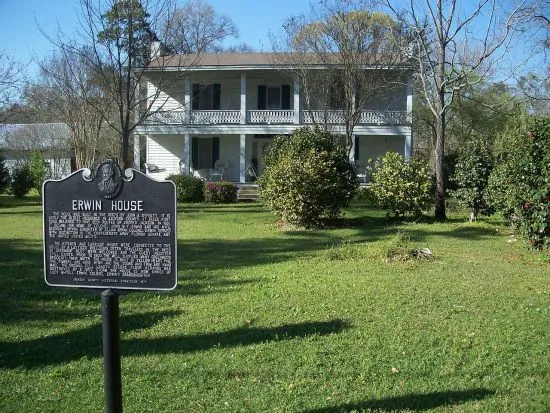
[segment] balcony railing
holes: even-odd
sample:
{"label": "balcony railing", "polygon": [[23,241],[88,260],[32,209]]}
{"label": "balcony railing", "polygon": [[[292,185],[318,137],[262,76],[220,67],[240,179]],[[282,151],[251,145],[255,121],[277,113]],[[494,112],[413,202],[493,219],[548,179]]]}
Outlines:
{"label": "balcony railing", "polygon": [[294,123],[294,110],[249,110],[248,112],[249,122],[255,124],[283,124]]}
{"label": "balcony railing", "polygon": [[321,124],[327,123],[328,124],[340,124],[344,123],[344,114],[343,110],[326,110],[328,111],[320,110],[307,110],[303,112],[303,122],[306,124],[320,123]]}
{"label": "balcony railing", "polygon": [[241,114],[240,110],[203,110],[199,111],[191,111],[191,124],[239,124],[241,120]]}
{"label": "balcony railing", "polygon": [[[224,124],[241,124],[241,110],[207,110],[205,111],[191,111],[189,124],[199,125]],[[410,114],[405,111],[363,111],[358,122],[359,125],[405,125],[410,124],[411,119]],[[247,123],[252,124],[293,124],[295,121],[295,115],[294,110],[249,110],[247,113]],[[302,124],[324,123],[331,124],[343,124],[345,119],[343,110],[331,110],[327,111],[319,110],[304,110],[302,113]],[[185,112],[181,110],[173,111],[160,111],[153,114],[146,120],[145,124],[186,124],[186,119]]]}

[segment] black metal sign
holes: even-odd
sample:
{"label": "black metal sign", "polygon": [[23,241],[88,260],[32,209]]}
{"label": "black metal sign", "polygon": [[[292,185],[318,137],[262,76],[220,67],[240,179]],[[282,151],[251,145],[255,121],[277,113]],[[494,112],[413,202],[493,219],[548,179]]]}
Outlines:
{"label": "black metal sign", "polygon": [[111,160],[105,160],[97,168],[94,175],[87,169],[80,170],[60,181],[48,180],[43,186],[45,280],[48,285],[56,286],[109,289],[152,290],[170,290],[176,287],[177,281],[176,258],[176,204],[175,185],[170,181],[156,181],[136,170],[128,169],[123,175],[117,164]]}

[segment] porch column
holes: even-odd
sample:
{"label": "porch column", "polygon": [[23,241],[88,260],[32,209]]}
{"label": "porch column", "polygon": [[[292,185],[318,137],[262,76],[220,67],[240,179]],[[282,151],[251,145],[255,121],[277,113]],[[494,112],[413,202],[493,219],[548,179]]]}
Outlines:
{"label": "porch column", "polygon": [[404,155],[405,159],[410,159],[412,154],[412,132],[410,132],[405,135],[405,140]]}
{"label": "porch column", "polygon": [[412,75],[409,75],[407,85],[407,100],[406,104],[407,116],[407,121],[412,122],[413,99],[413,82]]}
{"label": "porch column", "polygon": [[356,135],[354,134],[352,134],[351,142],[351,146],[349,154],[349,158],[350,162],[354,163],[355,161],[355,156],[357,147],[356,146]]}
{"label": "porch column", "polygon": [[133,164],[133,168],[139,171],[141,170],[140,167],[140,154],[141,156],[140,147],[140,135],[134,134],[134,146],[133,150],[134,154],[133,153],[134,159]]}
{"label": "porch column", "polygon": [[299,125],[300,121],[300,85],[299,83],[296,79],[294,82],[294,123]]}
{"label": "porch column", "polygon": [[409,75],[408,79],[407,88],[407,122],[408,132],[405,136],[405,143],[404,154],[406,159],[410,159],[412,155],[412,138],[413,140],[412,131],[412,124],[413,118],[412,120],[413,100],[413,82],[412,75]]}
{"label": "porch column", "polygon": [[246,134],[241,134],[240,137],[240,175],[239,182],[241,183],[245,183],[246,181]]}
{"label": "porch column", "polygon": [[185,133],[184,135],[183,146],[182,157],[181,168],[181,172],[185,175],[189,175],[190,173],[190,138],[189,133]]}
{"label": "porch column", "polygon": [[241,77],[241,93],[240,108],[241,112],[240,121],[241,124],[246,124],[246,74],[242,72]]}
{"label": "porch column", "polygon": [[191,101],[191,82],[190,80],[187,76],[184,81],[184,122],[185,124],[189,124],[191,119],[191,110],[192,106]]}

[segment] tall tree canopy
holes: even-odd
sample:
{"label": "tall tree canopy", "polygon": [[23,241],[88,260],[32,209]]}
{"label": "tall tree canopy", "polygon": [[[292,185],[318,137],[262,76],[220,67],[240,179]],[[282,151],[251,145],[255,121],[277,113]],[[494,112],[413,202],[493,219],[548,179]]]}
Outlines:
{"label": "tall tree canopy", "polygon": [[[396,46],[395,39],[401,39],[400,27],[387,14],[363,9],[363,2],[353,1],[324,1],[312,7],[309,14],[292,17],[285,22],[282,39],[274,39],[274,48],[282,53],[277,54],[279,63],[295,67],[294,76],[299,80],[306,107],[310,109],[342,109],[344,126],[342,147],[351,150],[353,131],[368,101],[375,96],[383,95],[385,90],[395,87],[402,87],[406,79],[401,69],[405,61],[401,48]],[[325,128],[329,127],[325,116],[317,121]],[[327,70],[316,70],[321,65]]]}
{"label": "tall tree canopy", "polygon": [[233,21],[227,16],[216,12],[212,6],[203,0],[188,0],[183,7],[178,7],[168,16],[163,25],[163,36],[169,50],[173,53],[197,53],[217,51],[221,49],[221,41],[229,37],[238,38],[239,33]]}
{"label": "tall tree canopy", "polygon": [[473,4],[456,0],[412,0],[404,7],[400,9],[391,0],[385,0],[386,6],[409,34],[412,41],[408,51],[416,66],[421,93],[434,119],[435,131],[435,147],[434,151],[436,183],[436,194],[435,216],[439,219],[446,219],[445,204],[444,161],[445,143],[447,128],[447,115],[457,96],[462,89],[485,78],[494,68],[507,51],[515,28],[532,16],[526,0],[503,2],[499,0],[479,0]]}

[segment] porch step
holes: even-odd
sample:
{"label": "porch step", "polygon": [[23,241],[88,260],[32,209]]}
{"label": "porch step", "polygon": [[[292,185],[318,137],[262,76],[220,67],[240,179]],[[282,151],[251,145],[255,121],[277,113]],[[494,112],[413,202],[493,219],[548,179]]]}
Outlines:
{"label": "porch step", "polygon": [[254,184],[238,184],[239,189],[238,194],[238,200],[241,201],[258,201],[260,196],[259,197],[259,192],[258,185]]}

